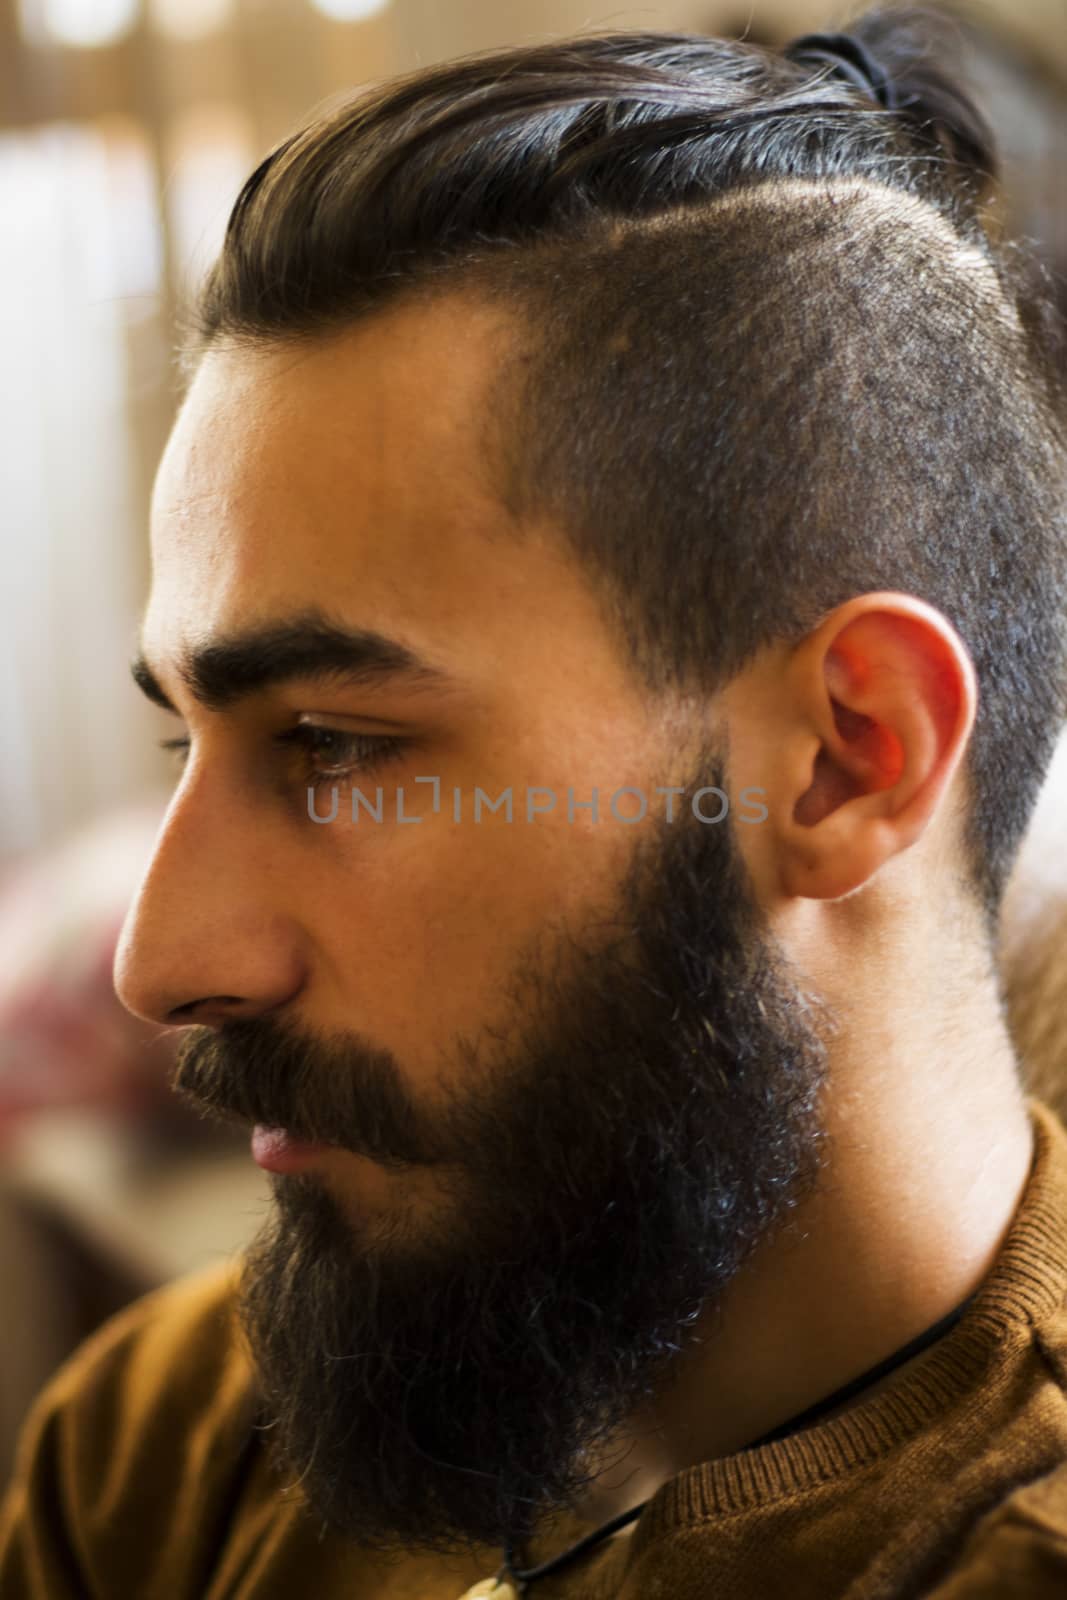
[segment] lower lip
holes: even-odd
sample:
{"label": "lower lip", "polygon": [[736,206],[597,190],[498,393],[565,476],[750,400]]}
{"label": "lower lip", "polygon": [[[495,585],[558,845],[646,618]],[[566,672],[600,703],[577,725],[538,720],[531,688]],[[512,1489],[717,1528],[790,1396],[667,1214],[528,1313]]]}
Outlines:
{"label": "lower lip", "polygon": [[251,1153],[254,1160],[263,1169],[277,1173],[293,1173],[303,1169],[335,1147],[325,1143],[313,1143],[294,1139],[283,1129],[257,1125],[253,1131],[251,1142]]}

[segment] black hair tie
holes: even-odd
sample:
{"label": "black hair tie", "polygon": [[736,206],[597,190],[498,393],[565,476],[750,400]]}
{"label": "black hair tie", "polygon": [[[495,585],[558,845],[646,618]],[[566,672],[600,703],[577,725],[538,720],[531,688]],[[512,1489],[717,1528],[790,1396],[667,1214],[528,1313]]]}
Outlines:
{"label": "black hair tie", "polygon": [[864,44],[849,33],[807,35],[793,42],[783,52],[784,57],[799,64],[807,63],[831,66],[837,74],[890,111],[895,112],[901,109],[901,102],[896,85],[885,68],[880,64]]}

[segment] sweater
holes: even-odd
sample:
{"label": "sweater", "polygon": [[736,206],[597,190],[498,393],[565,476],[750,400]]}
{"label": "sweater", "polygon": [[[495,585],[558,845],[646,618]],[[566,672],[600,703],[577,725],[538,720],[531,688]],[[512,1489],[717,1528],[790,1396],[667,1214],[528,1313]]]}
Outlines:
{"label": "sweater", "polygon": [[[992,1267],[952,1331],[866,1398],[786,1438],[689,1467],[660,1486],[633,1527],[530,1586],[532,1600],[946,1600],[1067,1597],[1067,1129],[1045,1102],[1029,1097],[1035,1152],[1026,1188]],[[231,1260],[171,1283],[124,1308],[78,1349],[40,1393],[21,1433],[17,1468],[0,1509],[0,1597],[4,1600],[358,1600],[457,1600],[500,1569],[498,1548],[461,1556],[375,1554],[321,1528],[294,1486],[277,1473],[256,1427],[253,1372],[233,1314],[237,1262]],[[538,1565],[576,1542],[592,1525],[560,1513],[522,1551],[526,1566]]]}

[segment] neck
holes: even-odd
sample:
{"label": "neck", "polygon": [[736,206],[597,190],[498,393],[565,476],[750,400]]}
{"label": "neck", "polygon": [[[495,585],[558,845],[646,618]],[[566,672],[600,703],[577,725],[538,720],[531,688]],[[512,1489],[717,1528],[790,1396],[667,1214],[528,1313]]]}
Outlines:
{"label": "neck", "polygon": [[[929,1010],[916,1038],[868,1026],[860,1052],[832,1054],[824,1119],[830,1138],[822,1182],[778,1235],[757,1250],[717,1306],[709,1308],[675,1370],[670,1388],[624,1429],[602,1459],[609,1463],[580,1507],[578,1515],[597,1524],[639,1503],[683,1468],[735,1452],[832,1393],[924,1332],[980,1286],[995,1260],[1022,1197],[1032,1161],[1032,1130],[992,977],[968,1002],[966,1023],[931,1027]],[[903,1366],[850,1402],[861,1404],[907,1371]]]}

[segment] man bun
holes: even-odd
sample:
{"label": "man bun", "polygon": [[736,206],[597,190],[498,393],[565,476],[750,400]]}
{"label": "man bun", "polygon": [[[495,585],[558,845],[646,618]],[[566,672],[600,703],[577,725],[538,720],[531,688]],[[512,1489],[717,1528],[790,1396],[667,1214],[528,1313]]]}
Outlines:
{"label": "man bun", "polygon": [[988,122],[958,78],[957,49],[946,17],[911,8],[873,11],[862,17],[848,33],[809,34],[788,45],[782,54],[800,66],[827,69],[886,110],[906,120],[918,144],[929,144],[974,178],[983,190],[993,185],[999,173],[995,139]]}

